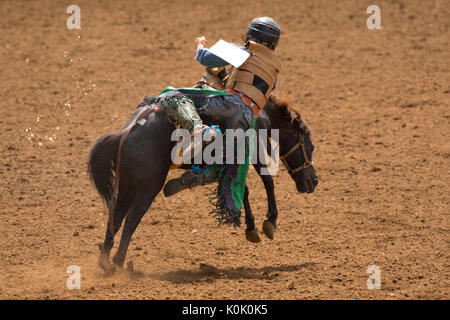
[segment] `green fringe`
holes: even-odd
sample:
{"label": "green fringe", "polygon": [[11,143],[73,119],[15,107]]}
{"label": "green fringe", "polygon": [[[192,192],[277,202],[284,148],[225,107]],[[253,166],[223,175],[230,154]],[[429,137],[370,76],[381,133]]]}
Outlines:
{"label": "green fringe", "polygon": [[[217,195],[209,198],[210,203],[216,207],[209,213],[218,220],[219,226],[223,224],[233,225],[235,227],[240,226],[241,211],[243,204],[243,199],[245,191],[245,183],[251,157],[253,153],[253,137],[251,136],[246,139],[246,146],[248,153],[244,164],[239,165],[237,169],[237,177],[224,176],[224,172],[226,172],[227,164],[221,165],[220,171],[218,175],[219,184],[217,190]],[[229,181],[228,179],[234,179],[229,184],[232,189],[231,192],[233,202],[236,209],[228,208],[226,201],[224,198],[225,190],[225,186],[227,186]],[[256,125],[256,119],[253,119],[250,129],[254,129]]]}

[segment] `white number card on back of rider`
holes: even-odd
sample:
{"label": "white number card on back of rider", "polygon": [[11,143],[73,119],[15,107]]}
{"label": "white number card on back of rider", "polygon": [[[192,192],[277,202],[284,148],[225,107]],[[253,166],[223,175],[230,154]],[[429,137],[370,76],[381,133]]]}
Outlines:
{"label": "white number card on back of rider", "polygon": [[219,40],[216,44],[209,48],[209,51],[215,55],[221,58],[232,65],[237,68],[243,64],[249,57],[250,53],[246,51],[241,49],[238,47],[223,40]]}

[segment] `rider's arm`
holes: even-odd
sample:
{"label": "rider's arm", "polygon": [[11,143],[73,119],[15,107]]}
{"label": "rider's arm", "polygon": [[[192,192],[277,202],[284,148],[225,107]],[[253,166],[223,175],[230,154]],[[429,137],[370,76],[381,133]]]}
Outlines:
{"label": "rider's arm", "polygon": [[[209,68],[218,67],[220,67],[228,65],[229,63],[217,56],[212,53],[206,48],[198,48],[197,51],[195,58],[199,63]],[[238,47],[243,50],[247,51],[247,48],[243,46],[239,46],[235,44],[231,43],[235,46]]]}

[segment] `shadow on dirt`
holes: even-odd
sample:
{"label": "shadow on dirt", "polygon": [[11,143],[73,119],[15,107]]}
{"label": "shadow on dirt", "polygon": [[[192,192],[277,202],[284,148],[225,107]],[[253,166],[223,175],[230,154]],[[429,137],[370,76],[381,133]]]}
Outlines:
{"label": "shadow on dirt", "polygon": [[309,268],[314,266],[318,263],[310,262],[309,263],[271,267],[254,268],[246,267],[220,269],[213,266],[201,263],[198,270],[182,270],[172,271],[160,274],[152,274],[148,276],[151,278],[168,281],[177,284],[197,282],[211,282],[218,279],[228,279],[232,280],[247,279],[256,279],[271,280],[280,276],[280,272],[293,272],[305,268]]}

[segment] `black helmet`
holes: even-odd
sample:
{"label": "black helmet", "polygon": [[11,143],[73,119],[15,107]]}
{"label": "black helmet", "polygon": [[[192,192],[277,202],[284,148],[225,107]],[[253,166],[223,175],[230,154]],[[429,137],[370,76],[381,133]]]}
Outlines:
{"label": "black helmet", "polygon": [[268,46],[273,49],[277,46],[280,35],[280,27],[272,18],[268,17],[260,17],[252,20],[248,27],[246,37],[246,41],[250,40],[254,40],[262,43]]}

